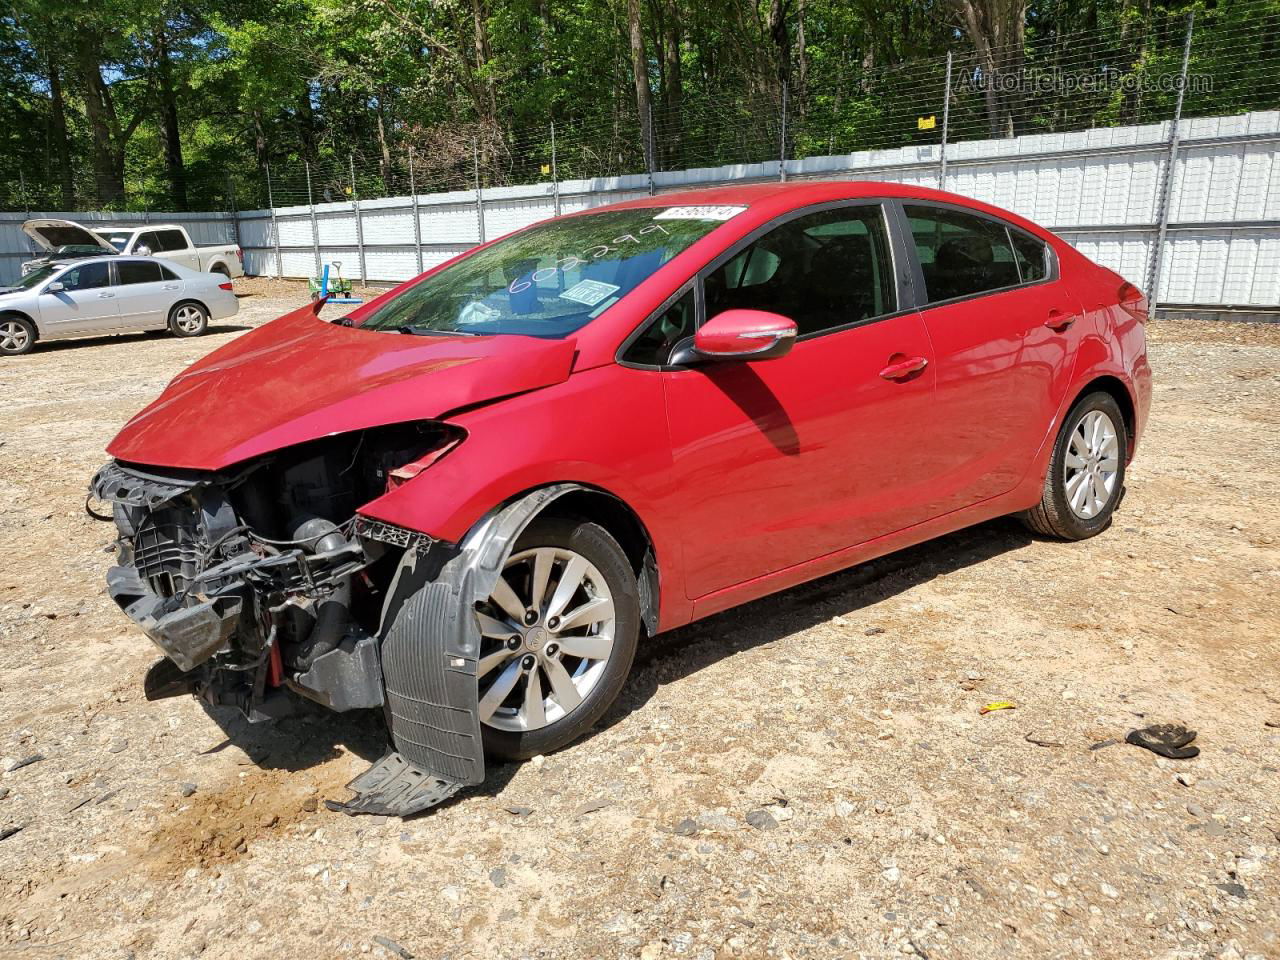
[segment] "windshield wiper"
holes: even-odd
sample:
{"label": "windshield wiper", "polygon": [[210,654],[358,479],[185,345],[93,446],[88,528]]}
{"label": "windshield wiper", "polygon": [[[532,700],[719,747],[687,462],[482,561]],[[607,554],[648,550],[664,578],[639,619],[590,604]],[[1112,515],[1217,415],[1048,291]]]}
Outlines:
{"label": "windshield wiper", "polygon": [[390,328],[398,333],[425,336],[439,335],[444,336],[477,336],[474,332],[459,330],[441,330],[416,326],[409,324],[403,324]]}

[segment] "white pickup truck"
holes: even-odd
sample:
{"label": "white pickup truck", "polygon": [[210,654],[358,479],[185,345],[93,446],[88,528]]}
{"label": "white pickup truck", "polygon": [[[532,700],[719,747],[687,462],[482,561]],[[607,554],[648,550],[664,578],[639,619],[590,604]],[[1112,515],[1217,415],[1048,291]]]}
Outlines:
{"label": "white pickup truck", "polygon": [[230,279],[244,276],[242,249],[235,244],[195,247],[183,226],[168,224],[142,224],[116,227],[108,226],[89,227],[67,220],[40,219],[25,221],[22,230],[38,247],[47,252],[44,256],[22,264],[23,275],[49,262],[107,253],[134,255],[148,255],[172,261],[197,271],[223,274]]}

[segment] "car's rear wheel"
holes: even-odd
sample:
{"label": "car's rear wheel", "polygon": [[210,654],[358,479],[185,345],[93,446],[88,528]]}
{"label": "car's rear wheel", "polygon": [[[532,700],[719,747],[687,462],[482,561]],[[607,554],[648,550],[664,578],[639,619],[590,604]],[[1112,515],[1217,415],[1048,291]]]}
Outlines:
{"label": "car's rear wheel", "polygon": [[1079,540],[1094,536],[1106,528],[1123,493],[1128,439],[1125,420],[1117,402],[1109,393],[1098,391],[1087,395],[1077,402],[1065,419],[1057,439],[1042,493],[1041,503],[1023,515],[1024,523],[1037,534],[1068,540]]}
{"label": "car's rear wheel", "polygon": [[640,628],[638,593],[635,575],[621,547],[605,529],[594,523],[551,518],[534,521],[519,539],[490,598],[476,607],[483,640],[478,668],[479,710],[485,745],[489,752],[508,759],[520,759],[562,748],[589,730],[618,697],[633,661]]}
{"label": "car's rear wheel", "polygon": [[179,337],[192,337],[202,335],[207,329],[209,317],[208,311],[201,305],[193,302],[185,302],[177,305],[171,310],[168,323],[170,332]]}
{"label": "car's rear wheel", "polygon": [[0,317],[0,354],[14,356],[28,353],[33,347],[36,340],[36,331],[34,325],[24,318],[12,316]]}

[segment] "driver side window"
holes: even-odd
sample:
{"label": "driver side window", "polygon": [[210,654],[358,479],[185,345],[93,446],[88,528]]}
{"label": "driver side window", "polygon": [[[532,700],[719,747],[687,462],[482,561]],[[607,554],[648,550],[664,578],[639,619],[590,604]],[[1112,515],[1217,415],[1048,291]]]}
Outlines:
{"label": "driver side window", "polygon": [[58,278],[66,291],[79,290],[86,290],[110,286],[109,265],[105,262],[99,262],[82,265],[67,271]]}
{"label": "driver side window", "polygon": [[790,220],[759,238],[705,278],[706,318],[730,309],[752,309],[769,311],[794,319],[800,336],[812,335],[894,312],[897,308],[889,240],[881,205],[860,204],[820,211]]}

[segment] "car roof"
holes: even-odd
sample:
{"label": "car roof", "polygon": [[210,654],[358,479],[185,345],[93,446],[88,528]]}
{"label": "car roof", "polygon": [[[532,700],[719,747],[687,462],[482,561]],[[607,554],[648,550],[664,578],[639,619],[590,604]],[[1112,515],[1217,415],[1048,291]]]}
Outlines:
{"label": "car roof", "polygon": [[140,224],[116,225],[94,225],[91,229],[96,232],[117,231],[123,231],[169,229],[182,229],[180,225],[168,223],[142,223]]}
{"label": "car roof", "polygon": [[57,257],[49,259],[49,265],[56,266],[81,266],[100,261],[107,263],[123,263],[136,262],[160,264],[171,269],[179,265],[165,261],[163,262],[151,256],[113,255],[103,254],[99,256],[83,257]]}
{"label": "car roof", "polygon": [[1042,237],[1048,234],[1045,229],[1019,215],[972,198],[922,186],[877,180],[813,180],[728,185],[660,193],[602,207],[595,207],[570,215],[575,216],[608,209],[706,205],[711,206],[744,206],[761,217],[768,218],[812,204],[860,198],[892,198],[958,205],[997,217]]}

